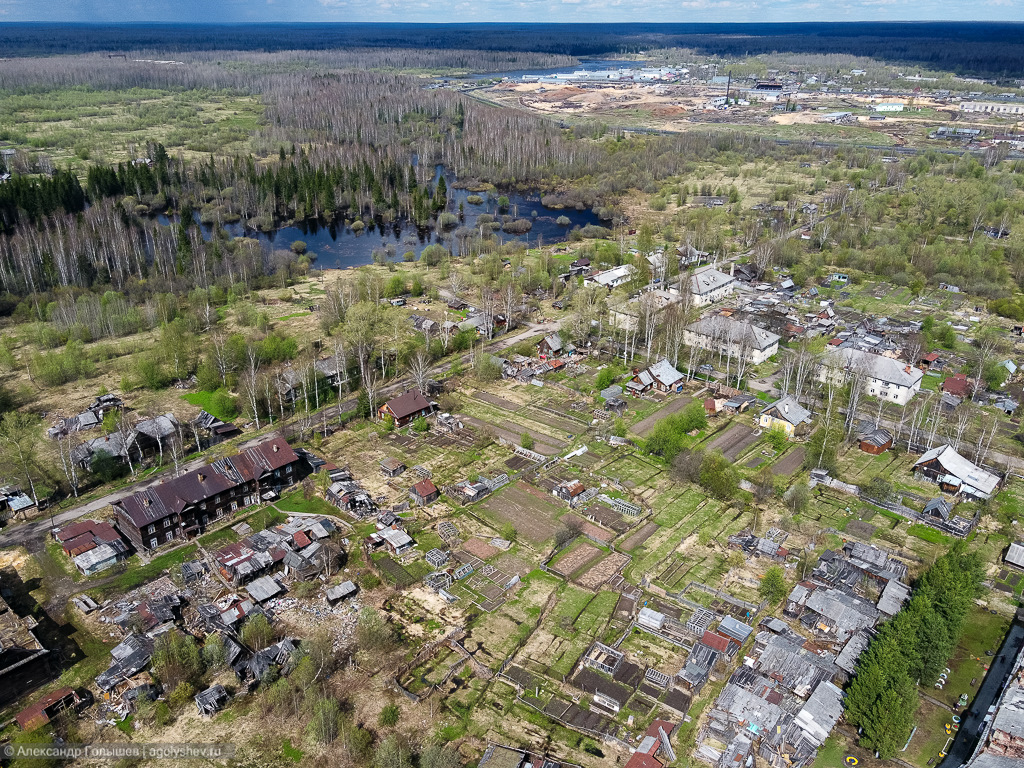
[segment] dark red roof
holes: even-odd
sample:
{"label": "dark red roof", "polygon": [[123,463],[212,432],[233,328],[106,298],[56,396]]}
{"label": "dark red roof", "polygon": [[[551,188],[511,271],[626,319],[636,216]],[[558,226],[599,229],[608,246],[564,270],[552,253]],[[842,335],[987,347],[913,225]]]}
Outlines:
{"label": "dark red roof", "polygon": [[939,358],[939,354],[937,352],[933,352],[923,356],[921,359],[929,363],[935,362]]}
{"label": "dark red roof", "polygon": [[654,757],[638,751],[634,753],[628,762],[626,763],[625,768],[663,768],[662,763]]}
{"label": "dark red roof", "polygon": [[297,547],[301,549],[307,546],[311,543],[309,538],[306,533],[302,531],[298,531],[293,535],[293,539]]}
{"label": "dark red roof", "polygon": [[73,557],[93,549],[97,546],[94,537],[91,533],[85,533],[63,542],[63,549]]}
{"label": "dark red roof", "polygon": [[414,485],[411,490],[415,495],[421,498],[425,498],[437,492],[437,488],[430,479],[424,479]]}
{"label": "dark red roof", "polygon": [[712,630],[706,630],[700,641],[701,644],[721,653],[727,653],[731,642],[729,638],[711,631]]}
{"label": "dark red roof", "polygon": [[17,714],[15,718],[22,730],[30,730],[45,724],[50,721],[44,710],[52,706],[66,697],[73,696],[74,692],[69,686],[57,690],[39,700],[34,704]]}
{"label": "dark red roof", "polygon": [[945,379],[942,383],[942,391],[960,397],[966,397],[969,393],[972,383],[964,373],[958,373],[951,377]]}
{"label": "dark red roof", "polygon": [[842,344],[842,340],[837,338],[836,338],[829,341],[827,345],[834,346],[838,346]]}
{"label": "dark red roof", "polygon": [[57,540],[63,543],[87,534],[106,542],[113,542],[120,538],[118,534],[109,523],[91,520],[82,520],[71,524],[59,530],[56,535]]}
{"label": "dark red roof", "polygon": [[430,405],[419,391],[414,389],[386,402],[385,406],[396,419],[403,419],[424,410],[429,410]]}
{"label": "dark red roof", "polygon": [[659,737],[659,728],[663,728],[667,736],[671,736],[672,733],[676,726],[672,723],[664,720],[656,719],[650,725],[645,734],[647,736]]}

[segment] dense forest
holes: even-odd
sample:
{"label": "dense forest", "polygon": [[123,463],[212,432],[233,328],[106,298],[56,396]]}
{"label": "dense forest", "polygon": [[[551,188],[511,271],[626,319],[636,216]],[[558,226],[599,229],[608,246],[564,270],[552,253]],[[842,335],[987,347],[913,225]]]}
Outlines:
{"label": "dense forest", "polygon": [[818,22],[797,24],[443,24],[421,25],[387,24],[131,25],[68,25],[34,24],[0,25],[0,46],[7,56],[33,56],[105,51],[213,51],[221,49],[268,51],[385,48],[469,49],[516,52],[504,57],[504,63],[482,63],[483,71],[530,68],[538,60],[536,52],[582,57],[639,52],[653,48],[682,47],[713,55],[739,56],[786,51],[801,53],[839,53],[873,57],[988,77],[1016,77],[1024,68],[1024,41],[1019,24],[980,22],[929,22],[925,23],[871,22],[840,23]]}

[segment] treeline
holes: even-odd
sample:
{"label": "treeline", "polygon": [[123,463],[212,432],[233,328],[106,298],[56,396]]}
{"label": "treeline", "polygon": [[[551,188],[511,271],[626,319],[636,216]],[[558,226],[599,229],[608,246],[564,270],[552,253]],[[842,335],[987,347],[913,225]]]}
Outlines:
{"label": "treeline", "polygon": [[957,646],[974,600],[980,595],[984,571],[982,560],[977,553],[967,551],[964,542],[957,542],[949,552],[938,559],[916,583],[910,600],[892,620],[882,625],[858,661],[856,673],[845,698],[845,714],[848,721],[861,730],[861,744],[876,751],[883,760],[896,757],[910,736],[918,703],[917,683],[928,687],[937,679]]}
{"label": "treeline", "polygon": [[[740,56],[783,51],[815,53],[841,53],[927,65],[956,72],[1002,76],[1020,72],[1024,58],[1019,31],[1013,24],[993,22],[960,23],[948,22],[903,23],[897,22],[814,23],[624,24],[317,24],[315,28],[302,24],[218,25],[98,25],[85,28],[70,24],[57,26],[46,24],[6,25],[0,29],[0,44],[8,57],[45,56],[102,51],[152,51],[155,58],[167,58],[167,52],[217,51],[230,49],[251,51],[340,50],[374,61],[374,53],[384,48],[392,59],[394,49],[435,49],[443,58],[446,51],[501,52],[504,57],[518,57],[518,62],[484,60],[481,70],[537,68],[542,56],[601,56],[610,51],[639,52],[662,47],[692,48],[711,55]],[[418,62],[428,55],[420,53]]]}

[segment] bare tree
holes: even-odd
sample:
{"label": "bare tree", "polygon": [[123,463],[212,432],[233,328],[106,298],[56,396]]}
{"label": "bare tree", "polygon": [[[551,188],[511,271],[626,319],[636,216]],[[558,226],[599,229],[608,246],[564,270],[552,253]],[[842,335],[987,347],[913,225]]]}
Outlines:
{"label": "bare tree", "polygon": [[420,393],[425,396],[427,395],[427,383],[429,379],[430,367],[430,357],[422,350],[418,350],[409,363],[409,374],[413,382]]}

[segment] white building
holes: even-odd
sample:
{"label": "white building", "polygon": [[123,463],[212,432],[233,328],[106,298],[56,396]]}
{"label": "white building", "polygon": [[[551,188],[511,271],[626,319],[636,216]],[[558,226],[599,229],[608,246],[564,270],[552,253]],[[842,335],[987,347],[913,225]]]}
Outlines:
{"label": "white building", "polygon": [[736,284],[735,278],[710,267],[696,271],[690,279],[690,289],[694,299],[694,304],[699,307],[714,303],[732,295]]}
{"label": "white building", "polygon": [[818,368],[818,379],[823,382],[831,380],[835,384],[844,384],[852,375],[863,375],[863,393],[905,406],[919,390],[924,373],[915,366],[891,358],[852,348],[827,350],[825,361]]}
{"label": "white building", "polygon": [[750,365],[758,365],[778,353],[780,336],[751,323],[721,316],[709,316],[691,325],[684,331],[684,343],[718,354],[735,358],[744,357]]}
{"label": "white building", "polygon": [[904,103],[894,102],[888,102],[875,105],[874,110],[876,112],[900,112],[904,111],[905,107]]}
{"label": "white building", "polygon": [[960,111],[964,112],[973,113],[1004,114],[1024,114],[1024,104],[1019,103],[975,102],[965,102],[960,104]]}
{"label": "white building", "polygon": [[628,264],[624,264],[586,277],[584,281],[586,285],[599,285],[611,289],[627,283],[632,277],[634,271],[634,267]]}

